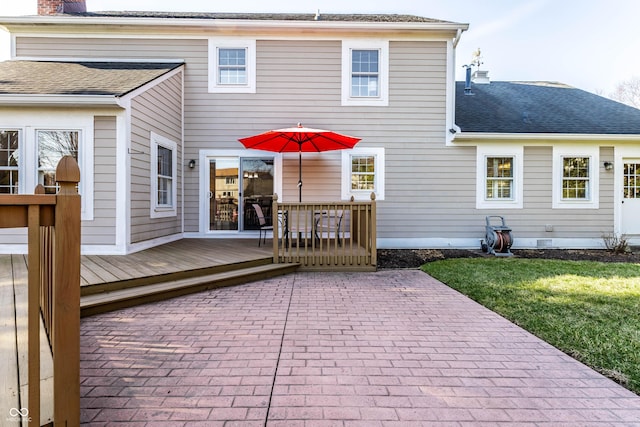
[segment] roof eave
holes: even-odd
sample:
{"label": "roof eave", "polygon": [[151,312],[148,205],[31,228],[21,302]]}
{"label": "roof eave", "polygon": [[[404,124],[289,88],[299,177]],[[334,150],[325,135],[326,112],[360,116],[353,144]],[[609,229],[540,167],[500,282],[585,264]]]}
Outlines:
{"label": "roof eave", "polygon": [[459,30],[468,30],[469,24],[450,22],[390,22],[332,21],[255,20],[247,19],[214,19],[192,18],[162,18],[98,17],[72,16],[56,15],[54,16],[38,16],[0,17],[0,26],[45,24],[50,25],[101,25],[125,27],[129,26],[142,27],[196,27],[219,28],[235,28],[294,29],[299,30],[328,29],[342,30],[347,29],[405,31],[425,30],[442,31],[450,31],[455,33]]}
{"label": "roof eave", "polygon": [[30,107],[41,106],[48,107],[53,106],[76,107],[120,107],[120,102],[118,97],[110,95],[63,95],[55,94],[51,95],[31,94],[0,94],[0,107],[13,106],[26,106]]}
{"label": "roof eave", "polygon": [[556,133],[506,133],[472,132],[459,132],[454,135],[452,143],[477,142],[534,141],[573,141],[577,140],[586,141],[636,141],[640,140],[640,134],[596,134]]}

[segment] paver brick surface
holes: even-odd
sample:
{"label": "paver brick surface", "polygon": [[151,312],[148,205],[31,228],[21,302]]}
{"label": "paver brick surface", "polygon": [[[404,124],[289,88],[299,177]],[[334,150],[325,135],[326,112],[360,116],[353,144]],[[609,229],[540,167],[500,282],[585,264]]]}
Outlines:
{"label": "paver brick surface", "polygon": [[640,398],[544,342],[423,273],[415,270],[391,270],[374,273],[299,273],[234,287],[214,290],[83,319],[81,327],[81,404],[83,425],[159,426],[374,426],[581,425],[640,426]]}

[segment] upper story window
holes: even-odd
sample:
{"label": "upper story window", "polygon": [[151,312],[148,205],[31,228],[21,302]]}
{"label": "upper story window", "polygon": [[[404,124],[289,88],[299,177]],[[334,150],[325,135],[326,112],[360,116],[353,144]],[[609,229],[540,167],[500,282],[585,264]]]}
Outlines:
{"label": "upper story window", "polygon": [[19,162],[20,158],[19,151],[19,132],[16,130],[2,130],[0,133],[0,194],[18,194],[19,190]]}
{"label": "upper story window", "polygon": [[342,105],[355,106],[388,106],[389,41],[353,40],[343,40],[342,45]]}
{"label": "upper story window", "polygon": [[170,140],[159,135],[151,133],[151,169],[150,173],[151,185],[151,202],[150,217],[155,218],[177,216],[177,144]]}
{"label": "upper story window", "polygon": [[217,83],[220,85],[246,85],[247,81],[247,49],[227,48],[218,48],[218,76]]}
{"label": "upper story window", "polygon": [[477,146],[476,209],[492,209],[496,208],[507,209],[521,209],[523,205],[523,146],[508,146]]}
{"label": "upper story window", "polygon": [[256,93],[256,44],[255,40],[251,40],[227,38],[221,39],[209,39],[209,92],[228,93]]}
{"label": "upper story window", "polygon": [[378,97],[380,92],[379,63],[380,50],[351,50],[351,97]]}
{"label": "upper story window", "polygon": [[598,165],[599,159],[599,147],[554,147],[553,154],[553,208],[576,208],[597,209],[599,205],[598,183],[599,177]]}
{"label": "upper story window", "polygon": [[370,196],[372,192],[376,194],[376,200],[384,200],[385,194],[385,152],[384,148],[374,148],[358,147],[351,150],[346,150],[342,151],[342,198],[348,201],[352,196],[357,200],[370,200]]}

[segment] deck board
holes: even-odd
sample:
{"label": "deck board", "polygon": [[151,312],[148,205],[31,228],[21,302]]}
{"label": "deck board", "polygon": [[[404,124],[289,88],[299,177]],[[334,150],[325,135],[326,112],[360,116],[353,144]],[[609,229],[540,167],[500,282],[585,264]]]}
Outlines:
{"label": "deck board", "polygon": [[13,408],[21,408],[19,397],[19,383],[17,357],[15,313],[13,282],[13,275],[11,261],[11,255],[0,255],[0,368],[0,416],[3,420]]}
{"label": "deck board", "polygon": [[[28,286],[28,271],[25,255],[12,255],[12,260],[16,314],[16,325],[18,361],[22,406],[26,407],[28,400]],[[40,426],[53,421],[53,360],[43,321],[40,317],[40,376],[41,380],[40,387],[41,395]]]}

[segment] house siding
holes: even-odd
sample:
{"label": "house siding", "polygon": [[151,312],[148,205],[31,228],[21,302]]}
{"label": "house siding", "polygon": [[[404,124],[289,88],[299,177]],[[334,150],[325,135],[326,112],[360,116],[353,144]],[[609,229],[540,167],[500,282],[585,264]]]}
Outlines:
{"label": "house siding", "polygon": [[[386,171],[386,199],[378,202],[378,238],[398,241],[414,239],[464,239],[468,242],[484,236],[485,215],[504,215],[516,239],[596,238],[613,229],[613,174],[600,173],[600,209],[552,209],[552,141],[524,147],[524,209],[476,209],[476,147],[469,145],[446,146],[447,45],[446,41],[391,41],[389,45],[389,105],[385,107],[341,106],[341,40],[256,40],[256,94],[208,93],[208,40],[201,38],[166,39],[19,37],[15,40],[17,57],[157,59],[179,59],[185,61],[184,126],[185,159],[198,159],[200,150],[242,149],[237,139],[270,129],[293,126],[298,122],[310,127],[326,128],[362,138],[359,147],[385,147]],[[132,215],[132,242],[181,231],[177,221],[149,220],[148,157],[133,154],[132,159]],[[339,200],[341,177],[340,153],[303,153],[303,201]],[[199,167],[198,163],[194,169],[184,169],[184,232],[199,232]],[[164,96],[138,104],[132,149],[148,152],[148,130],[163,127],[158,123],[148,123],[151,111],[160,112]],[[284,155],[282,201],[297,201],[298,155]],[[171,140],[180,133],[174,128],[163,130]],[[600,155],[612,157],[613,147],[603,147]],[[552,232],[544,231],[547,224],[554,226]]]}
{"label": "house siding", "polygon": [[[378,232],[379,237],[416,236],[416,229],[426,233],[434,225],[425,223],[423,213],[430,200],[415,196],[415,188],[431,188],[437,193],[433,179],[440,180],[438,173],[449,169],[441,162],[451,162],[468,149],[447,148],[444,141],[446,85],[446,41],[390,41],[390,56],[389,107],[363,107],[341,106],[341,40],[257,40],[257,94],[208,94],[208,42],[204,39],[81,39],[17,37],[17,55],[26,57],[41,56],[53,57],[147,59],[183,59],[187,63],[185,74],[185,159],[197,158],[201,149],[238,149],[243,147],[236,139],[273,128],[294,126],[298,121],[309,127],[326,128],[363,138],[359,145],[369,147],[386,147],[387,174],[386,178],[387,198],[379,203]],[[335,200],[340,198],[340,155],[336,153],[303,153],[303,200]],[[185,232],[198,232],[198,166],[185,172]],[[298,155],[286,155],[283,164],[283,194],[279,195],[281,200],[297,201]],[[142,178],[132,177],[132,191],[137,192],[131,206],[141,215],[146,206],[143,181],[149,167],[142,162]],[[408,210],[417,212],[408,222],[405,214]],[[444,207],[429,216],[435,221]],[[459,177],[448,183],[447,187],[456,187]],[[441,163],[431,164],[435,155]],[[456,224],[449,224],[450,230],[457,230]],[[450,206],[457,206],[456,202],[449,200]],[[132,163],[132,169],[136,170],[137,163]]]}
{"label": "house siding", "polygon": [[[182,177],[182,146],[181,105],[182,101],[181,80],[181,75],[177,74],[134,98],[131,104],[131,189],[130,193],[131,213],[131,243],[134,243],[171,235],[182,232],[182,199],[180,190]],[[176,216],[165,218],[150,218],[151,198],[151,179],[150,175],[151,145],[151,132],[161,135],[166,138],[177,143],[177,185],[178,191]]]}
{"label": "house siding", "polygon": [[94,116],[94,210],[93,221],[82,221],[82,245],[115,245],[116,232],[116,118],[112,116]]}

